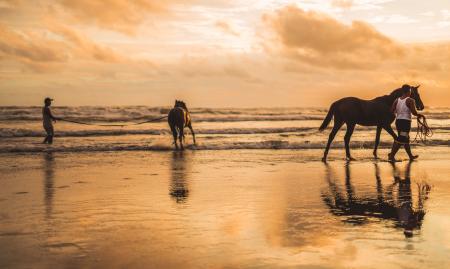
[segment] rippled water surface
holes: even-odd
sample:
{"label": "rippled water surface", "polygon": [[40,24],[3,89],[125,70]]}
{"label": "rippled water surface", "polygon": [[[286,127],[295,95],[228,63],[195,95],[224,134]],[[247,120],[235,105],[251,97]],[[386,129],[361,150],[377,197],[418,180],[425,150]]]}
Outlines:
{"label": "rippled water surface", "polygon": [[450,180],[449,155],[448,147],[419,148],[420,161],[410,163],[405,161],[394,164],[370,159],[370,150],[354,150],[360,160],[348,164],[342,161],[342,150],[333,150],[328,164],[320,163],[321,150],[240,150],[165,152],[101,152],[9,154],[0,154],[0,268],[446,268],[450,267]]}
{"label": "rippled water surface", "polygon": [[[191,108],[192,126],[197,134],[197,145],[192,145],[192,139],[187,128],[187,145],[189,149],[206,150],[255,149],[322,149],[328,138],[330,128],[322,133],[318,131],[328,108],[226,108]],[[0,152],[40,152],[45,151],[64,152],[111,151],[146,150],[172,150],[173,142],[166,119],[146,124],[121,127],[82,125],[59,121],[55,125],[55,144],[50,148],[41,144],[45,133],[42,127],[40,107],[0,107]],[[125,107],[53,107],[53,113],[58,117],[92,124],[127,124],[156,119],[166,115],[170,108],[163,108],[139,106]],[[428,140],[428,146],[450,146],[450,108],[427,108],[424,112],[435,134]],[[375,127],[367,127],[357,126],[352,138],[351,147],[356,148],[372,148],[375,140]],[[391,147],[392,138],[383,130],[381,138],[381,148]],[[341,129],[332,146],[338,148],[342,148],[345,131]],[[417,123],[413,122],[413,133]]]}

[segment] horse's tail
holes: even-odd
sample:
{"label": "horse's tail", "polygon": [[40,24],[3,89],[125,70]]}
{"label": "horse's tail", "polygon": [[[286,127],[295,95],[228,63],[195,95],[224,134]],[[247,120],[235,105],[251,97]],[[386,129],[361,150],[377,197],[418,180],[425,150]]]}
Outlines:
{"label": "horse's tail", "polygon": [[330,122],[334,114],[335,106],[336,106],[336,102],[331,105],[327,114],[323,122],[319,128],[319,131],[324,131],[322,130],[326,129]]}

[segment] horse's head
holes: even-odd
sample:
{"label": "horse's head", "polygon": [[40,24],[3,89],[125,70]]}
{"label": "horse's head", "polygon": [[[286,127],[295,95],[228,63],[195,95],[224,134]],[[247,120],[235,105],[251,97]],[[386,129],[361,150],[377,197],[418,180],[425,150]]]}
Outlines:
{"label": "horse's head", "polygon": [[418,89],[421,86],[420,85],[413,87],[412,85],[411,88],[411,98],[415,99],[416,109],[420,111],[424,109],[424,105],[421,99]]}
{"label": "horse's head", "polygon": [[186,106],[185,102],[184,102],[180,100],[176,100],[175,102],[175,106],[173,107],[180,107],[186,110],[187,110],[187,106]]}

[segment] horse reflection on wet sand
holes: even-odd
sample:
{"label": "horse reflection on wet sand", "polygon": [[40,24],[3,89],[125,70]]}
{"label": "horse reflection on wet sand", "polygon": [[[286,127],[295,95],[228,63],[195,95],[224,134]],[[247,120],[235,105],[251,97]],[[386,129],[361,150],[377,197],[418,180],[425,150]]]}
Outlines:
{"label": "horse reflection on wet sand", "polygon": [[172,153],[171,164],[171,177],[170,190],[169,195],[178,203],[185,203],[189,195],[188,180],[187,181],[188,169],[188,158],[184,152],[176,151]]}
{"label": "horse reflection on wet sand", "polygon": [[362,225],[368,222],[372,218],[393,220],[396,228],[403,228],[405,237],[413,237],[413,229],[420,229],[425,215],[424,203],[427,199],[430,192],[431,188],[427,183],[417,183],[417,201],[415,207],[413,203],[413,194],[410,175],[412,162],[409,162],[406,166],[405,177],[401,178],[396,164],[392,163],[394,182],[384,188],[380,175],[380,171],[377,163],[375,163],[376,193],[376,197],[372,196],[358,197],[355,193],[355,189],[352,183],[351,174],[351,164],[347,163],[345,167],[345,189],[346,195],[343,194],[339,186],[335,181],[331,167],[327,165],[327,175],[328,191],[322,191],[322,199],[329,208],[331,213],[337,216],[346,217],[343,221],[357,225]]}

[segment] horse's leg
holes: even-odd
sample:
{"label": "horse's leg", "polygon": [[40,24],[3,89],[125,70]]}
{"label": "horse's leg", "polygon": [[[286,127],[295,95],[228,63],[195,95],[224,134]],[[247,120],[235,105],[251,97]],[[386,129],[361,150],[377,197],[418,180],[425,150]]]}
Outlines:
{"label": "horse's leg", "polygon": [[195,135],[194,131],[192,127],[191,123],[189,123],[188,127],[190,130],[193,137],[193,143],[196,144]]}
{"label": "horse's leg", "polygon": [[179,140],[181,148],[181,150],[184,150],[183,142],[184,136],[184,131],[183,126],[182,126],[178,128],[179,130]]}
{"label": "horse's leg", "polygon": [[375,142],[373,153],[374,156],[377,160],[377,149],[379,145],[380,140],[380,136],[382,128],[381,126],[377,126]]}
{"label": "horse's leg", "polygon": [[323,162],[326,162],[326,160],[330,146],[335,136],[343,124],[343,122],[339,120],[335,120],[337,119],[335,117],[334,125],[332,130],[329,136],[326,148],[324,152],[324,155],[322,159]]}
{"label": "horse's leg", "polygon": [[175,126],[174,125],[170,125],[170,126],[172,133],[173,137],[176,150],[178,150],[177,138],[178,134],[178,133]]}
{"label": "horse's leg", "polygon": [[397,140],[397,136],[394,131],[390,125],[386,125],[382,127],[384,128],[383,129],[387,131],[394,139],[395,140]]}
{"label": "horse's leg", "polygon": [[346,156],[347,160],[356,160],[352,157],[351,157],[349,145],[351,137],[355,127],[355,124],[353,123],[347,123],[347,128],[346,133],[344,137],[345,147],[346,152]]}

